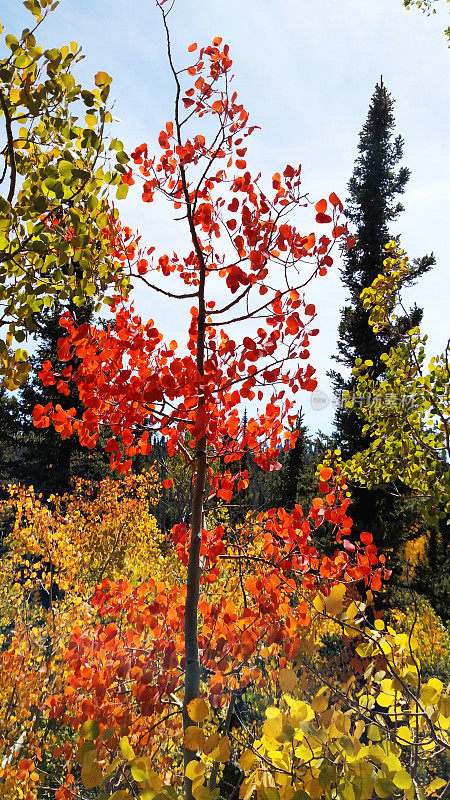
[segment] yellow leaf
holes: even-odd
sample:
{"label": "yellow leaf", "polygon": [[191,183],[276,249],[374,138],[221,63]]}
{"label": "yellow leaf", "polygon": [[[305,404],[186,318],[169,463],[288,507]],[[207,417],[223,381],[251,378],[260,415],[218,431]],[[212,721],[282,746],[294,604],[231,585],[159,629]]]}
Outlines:
{"label": "yellow leaf", "polygon": [[411,743],[413,739],[411,730],[408,727],[404,726],[400,726],[398,729],[397,734],[397,738],[400,740],[402,744],[406,742]]}
{"label": "yellow leaf", "polygon": [[427,684],[423,685],[421,692],[421,699],[424,705],[429,706],[434,705],[437,701],[439,699],[440,693],[433,685],[430,685],[430,680]]}
{"label": "yellow leaf", "polygon": [[359,740],[361,736],[365,729],[365,724],[363,720],[358,720],[355,725],[354,730],[354,739]]}
{"label": "yellow leaf", "polygon": [[257,761],[257,756],[249,749],[245,749],[239,759],[239,764],[244,771],[249,771]]}
{"label": "yellow leaf", "polygon": [[135,759],[131,764],[131,772],[134,779],[138,782],[142,782],[147,779],[149,772],[151,768],[151,764],[150,759],[144,757],[140,757]]}
{"label": "yellow leaf", "polygon": [[330,693],[328,689],[321,689],[311,702],[311,707],[315,712],[320,713],[326,710],[328,706],[328,699]]}
{"label": "yellow leaf", "polygon": [[426,794],[429,795],[437,791],[442,788],[446,785],[446,781],[440,778],[434,778],[436,779],[432,780],[430,784],[425,791]]}
{"label": "yellow leaf", "polygon": [[200,727],[194,726],[190,726],[184,731],[183,743],[185,748],[192,751],[203,750],[205,743],[205,735],[203,731]]}
{"label": "yellow leaf", "polygon": [[383,763],[386,768],[391,772],[396,772],[401,769],[401,762],[397,757],[391,754],[384,759]]}
{"label": "yellow leaf", "polygon": [[333,615],[337,615],[341,613],[343,609],[343,598],[346,592],[346,588],[344,584],[337,584],[333,586],[329,597],[326,598],[325,603],[325,607],[328,614]]}
{"label": "yellow leaf", "polygon": [[90,789],[98,787],[101,783],[103,779],[102,772],[98,764],[95,762],[83,766],[81,772],[81,776],[83,784],[86,789]]}
{"label": "yellow leaf", "polygon": [[96,86],[100,87],[107,86],[112,83],[112,78],[106,72],[102,71],[99,71],[95,76],[95,82]]}
{"label": "yellow leaf", "polygon": [[163,782],[159,775],[157,774],[153,768],[150,768],[147,773],[146,784],[148,784],[149,788],[155,792],[160,792],[161,788]]}
{"label": "yellow leaf", "polygon": [[187,704],[187,710],[190,720],[196,723],[202,722],[205,719],[209,712],[209,708],[207,702],[202,698],[196,698]]}
{"label": "yellow leaf", "polygon": [[354,601],[353,600],[347,609],[347,618],[351,620],[353,620],[356,616],[358,612],[358,607]]}
{"label": "yellow leaf", "polygon": [[256,773],[254,772],[245,779],[242,783],[240,788],[239,795],[240,800],[250,800],[254,792],[255,788]]}
{"label": "yellow leaf", "polygon": [[320,613],[322,613],[325,607],[325,604],[322,596],[319,592],[315,597],[313,601],[313,605],[316,610]]}
{"label": "yellow leaf", "polygon": [[396,787],[402,790],[408,790],[412,783],[412,779],[409,773],[404,770],[399,770],[394,776],[393,781]]}
{"label": "yellow leaf", "polygon": [[278,679],[280,687],[283,692],[291,692],[297,687],[298,683],[298,679],[296,674],[294,670],[286,668],[280,670]]}
{"label": "yellow leaf", "polygon": [[131,761],[135,759],[135,755],[133,750],[129,742],[128,737],[125,736],[120,739],[119,744],[120,750],[122,755],[127,761]]}
{"label": "yellow leaf", "polygon": [[394,696],[381,692],[377,697],[377,703],[381,706],[385,708],[387,708],[394,704]]}
{"label": "yellow leaf", "polygon": [[[288,695],[284,695],[284,699],[291,709],[293,714],[290,717],[298,718],[298,722],[299,721],[307,722],[313,719],[315,715],[313,710],[310,705],[300,700],[293,698]],[[298,724],[294,720],[294,724]]]}
{"label": "yellow leaf", "polygon": [[15,87],[10,90],[10,99],[11,103],[16,104],[19,102],[20,98],[20,89],[16,87]]}
{"label": "yellow leaf", "polygon": [[227,736],[221,738],[216,749],[215,749],[211,755],[214,761],[222,763],[226,763],[230,757],[230,748]]}
{"label": "yellow leaf", "polygon": [[208,787],[202,783],[198,785],[193,786],[192,791],[193,797],[197,800],[211,800],[215,797],[210,791]]}
{"label": "yellow leaf", "polygon": [[220,740],[220,736],[218,732],[213,732],[208,738],[205,743],[203,747],[203,751],[205,755],[211,754],[217,747]]}
{"label": "yellow leaf", "polygon": [[204,763],[196,760],[192,760],[187,764],[185,772],[186,777],[191,780],[195,780],[202,777],[205,773],[206,767]]}
{"label": "yellow leaf", "polygon": [[283,726],[281,714],[280,716],[273,718],[268,718],[265,722],[263,726],[263,731],[264,735],[271,739],[276,739],[282,732],[282,728]]}

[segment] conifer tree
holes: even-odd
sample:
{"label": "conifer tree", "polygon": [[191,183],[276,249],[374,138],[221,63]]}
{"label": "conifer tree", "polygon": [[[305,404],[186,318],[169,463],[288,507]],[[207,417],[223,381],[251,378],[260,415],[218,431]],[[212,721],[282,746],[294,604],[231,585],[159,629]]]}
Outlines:
{"label": "conifer tree", "polygon": [[[277,475],[276,485],[274,495],[274,505],[282,507],[291,512],[296,503],[300,501],[298,499],[299,483],[303,486],[307,479],[306,472],[311,473],[308,469],[309,465],[308,452],[308,443],[307,430],[303,423],[303,415],[301,410],[297,416],[295,427],[299,434],[294,447],[286,452],[283,461],[282,468]],[[314,471],[309,477],[311,483],[314,476]]]}
{"label": "conifer tree", "polygon": [[[360,134],[357,157],[353,173],[348,185],[349,195],[346,206],[346,214],[356,239],[355,245],[345,253],[341,278],[348,292],[348,304],[342,310],[339,328],[338,354],[334,359],[350,373],[357,357],[373,362],[373,374],[378,377],[384,371],[380,356],[396,344],[404,327],[418,325],[423,313],[415,305],[404,318],[399,320],[396,331],[375,333],[368,323],[368,312],[363,308],[360,296],[363,289],[370,285],[383,268],[384,246],[392,238],[398,238],[391,226],[404,208],[398,197],[403,194],[410,175],[409,169],[400,165],[404,143],[401,136],[394,137],[395,120],[393,114],[394,103],[381,78],[372,96],[366,121]],[[362,424],[353,410],[338,406],[336,417],[336,427],[340,446],[346,458],[366,446],[361,433]],[[434,256],[430,255],[416,260],[408,280],[410,285],[434,264]],[[345,389],[352,391],[353,379],[332,370],[334,390],[339,395]]]}
{"label": "conifer tree", "polygon": [[[381,355],[397,344],[405,330],[419,324],[422,317],[422,310],[415,305],[397,321],[396,327],[376,333],[368,323],[369,313],[363,306],[360,295],[383,270],[385,255],[384,247],[389,240],[399,238],[392,225],[404,209],[399,199],[404,191],[410,176],[410,170],[401,164],[404,142],[401,136],[395,136],[394,103],[381,78],[372,96],[366,121],[360,133],[357,158],[352,176],[348,184],[349,195],[346,204],[346,214],[351,232],[356,238],[355,245],[344,254],[344,262],[341,272],[343,282],[348,292],[348,304],[342,309],[339,330],[338,353],[334,358],[344,368],[344,372],[330,371],[335,394],[340,398],[344,390],[353,391],[355,382],[350,373],[357,357],[372,363],[371,371],[374,377],[380,377],[384,370]],[[359,489],[354,492],[352,515],[358,529],[372,531],[378,547],[398,549],[399,544],[408,536],[413,520],[413,508],[401,498],[394,498],[382,490]],[[338,405],[335,418],[336,439],[345,459],[367,448],[368,440],[362,433],[363,422],[352,407],[348,407],[341,401]],[[436,262],[432,254],[414,261],[406,284],[411,285]]]}
{"label": "conifer tree", "polygon": [[1,483],[8,482],[17,478],[16,472],[20,446],[21,429],[20,420],[20,406],[16,397],[10,394],[4,387],[0,387],[0,479]]}

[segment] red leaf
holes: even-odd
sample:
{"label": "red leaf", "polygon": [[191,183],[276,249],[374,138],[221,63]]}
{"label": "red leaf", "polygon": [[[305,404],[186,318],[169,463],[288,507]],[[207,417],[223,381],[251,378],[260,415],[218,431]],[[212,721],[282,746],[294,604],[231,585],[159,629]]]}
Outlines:
{"label": "red leaf", "polygon": [[329,215],[322,213],[318,213],[316,216],[316,221],[319,223],[328,223],[332,221],[332,219]]}
{"label": "red leaf", "polygon": [[377,591],[381,588],[382,584],[381,576],[379,571],[377,570],[374,574],[372,578],[371,584],[371,588],[373,591]]}
{"label": "red leaf", "polygon": [[33,410],[33,423],[35,427],[41,428],[45,428],[50,426],[50,419],[48,415],[52,408],[51,402],[44,407],[40,404],[37,404]]}
{"label": "red leaf", "polygon": [[289,178],[290,178],[294,177],[295,173],[295,172],[294,168],[290,165],[287,165],[283,173],[284,177]]}
{"label": "red leaf", "polygon": [[329,195],[329,200],[331,204],[335,207],[339,207],[340,210],[343,210],[343,206],[341,201],[337,195],[333,192]]}

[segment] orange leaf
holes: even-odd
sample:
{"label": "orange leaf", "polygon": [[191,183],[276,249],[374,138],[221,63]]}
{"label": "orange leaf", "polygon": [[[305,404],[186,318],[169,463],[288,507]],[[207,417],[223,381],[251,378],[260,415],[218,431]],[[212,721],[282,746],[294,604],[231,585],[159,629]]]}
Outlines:
{"label": "orange leaf", "polygon": [[377,591],[381,588],[382,584],[381,576],[379,571],[377,570],[374,574],[372,578],[371,584],[371,588],[373,591]]}
{"label": "orange leaf", "polygon": [[326,211],[327,207],[327,201],[324,199],[320,199],[315,205],[315,210],[319,213],[323,213]]}
{"label": "orange leaf", "polygon": [[331,204],[335,207],[340,207],[341,211],[342,209],[342,203],[338,196],[333,192],[329,195],[329,200]]}
{"label": "orange leaf", "polygon": [[188,52],[194,52],[197,48],[197,43],[192,43],[188,48]]}

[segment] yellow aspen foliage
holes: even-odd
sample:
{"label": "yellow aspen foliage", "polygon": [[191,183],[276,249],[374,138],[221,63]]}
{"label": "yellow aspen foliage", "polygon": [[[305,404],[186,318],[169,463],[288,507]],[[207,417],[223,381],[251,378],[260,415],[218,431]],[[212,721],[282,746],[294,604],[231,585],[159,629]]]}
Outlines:
{"label": "yellow aspen foliage", "polygon": [[[0,501],[0,519],[11,531],[6,539],[0,581],[0,779],[2,798],[35,798],[44,756],[40,744],[45,729],[55,712],[53,696],[60,691],[71,691],[65,684],[64,650],[74,627],[95,625],[95,615],[89,601],[96,584],[106,578],[125,577],[135,583],[147,577],[150,571],[155,576],[170,571],[170,560],[162,557],[163,541],[152,512],[159,497],[157,472],[153,469],[148,472],[114,481],[109,478],[96,485],[80,480],[76,482],[73,493],[62,497],[52,496],[46,501],[36,496],[32,487],[10,486],[8,499]],[[72,752],[70,737],[60,730],[56,736],[46,730],[46,745],[59,745],[60,755],[67,758]],[[91,782],[98,777],[98,766],[93,763],[86,780]],[[34,751],[34,760],[22,757]]]}

